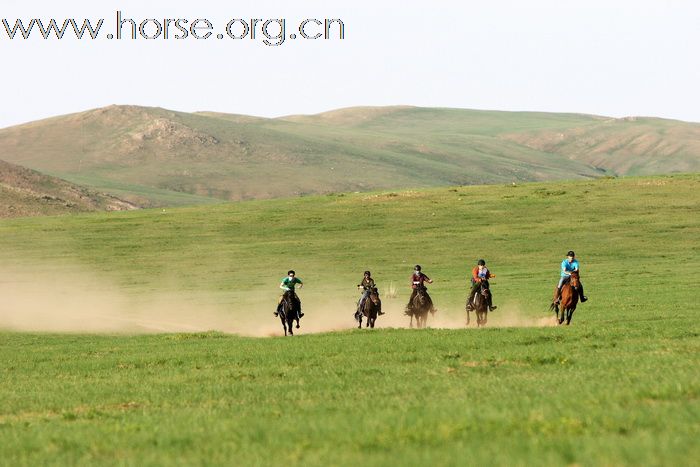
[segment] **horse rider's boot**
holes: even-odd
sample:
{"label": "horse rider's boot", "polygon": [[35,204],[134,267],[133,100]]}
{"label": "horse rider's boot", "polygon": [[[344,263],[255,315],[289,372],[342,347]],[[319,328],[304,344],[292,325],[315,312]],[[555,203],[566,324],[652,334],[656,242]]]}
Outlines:
{"label": "horse rider's boot", "polygon": [[579,298],[582,303],[587,301],[588,299],[584,294],[583,285],[579,281],[579,285],[577,289],[576,287],[577,293],[578,291]]}
{"label": "horse rider's boot", "polygon": [[492,299],[489,295],[489,301],[488,306],[489,304],[489,310],[492,311],[498,308],[497,307],[492,304]]}
{"label": "horse rider's boot", "polygon": [[304,315],[303,311],[300,308],[298,315],[299,318],[302,318]]}
{"label": "horse rider's boot", "polygon": [[470,293],[467,304],[467,309],[470,310],[474,310],[473,300],[474,300],[475,293]]}
{"label": "horse rider's boot", "polygon": [[380,310],[382,309],[378,310],[378,315],[383,315],[386,313]]}
{"label": "horse rider's boot", "polygon": [[557,295],[555,301],[556,304],[560,304],[561,300],[562,293],[562,289],[560,286],[557,290]]}

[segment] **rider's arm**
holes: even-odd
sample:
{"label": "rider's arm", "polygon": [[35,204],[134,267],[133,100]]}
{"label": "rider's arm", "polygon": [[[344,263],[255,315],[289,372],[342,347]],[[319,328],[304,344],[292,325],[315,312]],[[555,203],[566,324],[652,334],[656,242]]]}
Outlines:
{"label": "rider's arm", "polygon": [[562,261],[561,270],[562,268],[562,273],[566,275],[570,275],[570,273],[567,269],[567,261],[566,259]]}
{"label": "rider's arm", "polygon": [[285,290],[286,290],[286,286],[284,282],[281,282],[279,288]]}
{"label": "rider's arm", "polygon": [[477,283],[481,281],[481,279],[478,275],[478,267],[474,267],[472,271],[472,282]]}

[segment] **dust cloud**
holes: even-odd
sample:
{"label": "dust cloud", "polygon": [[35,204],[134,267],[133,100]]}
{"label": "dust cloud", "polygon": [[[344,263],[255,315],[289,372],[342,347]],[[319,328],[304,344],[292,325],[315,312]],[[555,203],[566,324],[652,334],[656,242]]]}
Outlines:
{"label": "dust cloud", "polygon": [[[271,315],[277,303],[277,292],[273,288],[238,301],[230,295],[187,291],[167,292],[163,291],[143,292],[118,287],[108,279],[75,266],[59,266],[27,268],[9,268],[5,265],[0,273],[0,330],[35,332],[130,334],[196,332],[215,331],[254,337],[284,336],[280,320]],[[305,315],[296,334],[322,333],[357,328],[357,323],[353,318],[354,306],[352,298],[332,300],[316,295],[306,296],[301,292]],[[539,327],[556,325],[551,316],[534,318],[523,311],[515,303],[501,305],[498,310],[489,315],[488,327]],[[404,305],[403,298],[383,299],[383,308],[386,314],[378,318],[376,326],[380,328],[408,328],[410,319],[403,314]],[[428,328],[465,329],[467,315],[459,309],[438,312],[428,318]],[[476,328],[474,314],[469,328]]]}

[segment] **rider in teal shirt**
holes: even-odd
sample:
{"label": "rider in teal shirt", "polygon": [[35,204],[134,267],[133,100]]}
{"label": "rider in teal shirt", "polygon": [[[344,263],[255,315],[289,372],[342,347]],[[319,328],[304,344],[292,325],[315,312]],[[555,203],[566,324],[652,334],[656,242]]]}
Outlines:
{"label": "rider in teal shirt", "polygon": [[[563,285],[569,281],[572,272],[579,272],[579,262],[575,259],[575,255],[574,251],[569,251],[566,258],[561,262],[561,268],[560,279],[557,288],[557,304],[561,298],[561,293]],[[579,283],[578,292],[582,303],[589,299],[584,294],[584,290],[579,276]]]}

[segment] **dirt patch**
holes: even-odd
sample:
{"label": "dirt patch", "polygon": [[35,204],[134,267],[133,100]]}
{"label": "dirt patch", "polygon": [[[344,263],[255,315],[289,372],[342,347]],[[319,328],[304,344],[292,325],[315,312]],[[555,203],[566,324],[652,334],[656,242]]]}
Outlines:
{"label": "dirt patch", "polygon": [[[272,315],[276,302],[276,295],[274,291],[235,305],[226,304],[231,298],[195,292],[161,292],[132,294],[91,272],[68,266],[12,269],[5,266],[0,276],[0,329],[15,331],[36,332],[93,333],[191,333],[215,330],[221,332],[256,337],[283,336],[283,330],[280,320]],[[304,316],[298,335],[354,329],[358,323],[353,319],[354,307],[352,302],[302,295]],[[556,325],[551,317],[532,318],[515,304],[505,304],[489,316],[488,327],[539,327]],[[410,320],[403,312],[405,303],[400,299],[384,299],[383,306],[386,314],[378,318],[376,326],[380,328],[408,328]],[[464,329],[466,325],[466,314],[459,310],[441,310],[428,318],[428,328]],[[474,320],[469,328],[475,327]]]}

